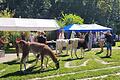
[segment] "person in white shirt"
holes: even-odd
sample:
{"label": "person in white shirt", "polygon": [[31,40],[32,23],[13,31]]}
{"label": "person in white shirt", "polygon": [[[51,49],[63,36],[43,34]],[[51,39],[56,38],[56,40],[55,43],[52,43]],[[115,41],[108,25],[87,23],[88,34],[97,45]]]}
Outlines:
{"label": "person in white shirt", "polygon": [[29,38],[30,40],[30,42],[34,42],[35,38],[33,34],[34,33],[31,33]]}
{"label": "person in white shirt", "polygon": [[88,41],[88,45],[87,43],[88,47],[88,50],[91,50],[92,48],[92,44],[93,40],[92,42],[93,38],[93,35],[91,31],[89,33],[88,39],[89,37]]}
{"label": "person in white shirt", "polygon": [[70,39],[71,37],[71,39],[75,38],[75,34],[76,35],[75,31],[72,31]]}
{"label": "person in white shirt", "polygon": [[62,30],[59,34],[59,39],[64,39],[65,38],[64,34],[64,30]]}

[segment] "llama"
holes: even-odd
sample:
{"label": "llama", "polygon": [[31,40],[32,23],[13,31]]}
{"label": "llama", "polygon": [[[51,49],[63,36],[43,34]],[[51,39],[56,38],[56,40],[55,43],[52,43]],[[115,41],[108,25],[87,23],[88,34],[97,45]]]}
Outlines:
{"label": "llama", "polygon": [[77,58],[78,58],[77,53],[76,55],[78,45],[79,39],[80,38],[72,38],[74,39],[69,39],[70,46],[71,52],[71,56],[73,59],[72,53],[73,55],[73,50],[76,57]]}
{"label": "llama", "polygon": [[54,53],[51,48],[47,45],[41,43],[33,42],[27,42],[23,40],[21,40],[17,42],[22,46],[22,52],[23,50],[22,54],[23,52],[20,64],[20,72],[22,69],[22,64],[24,64],[25,71],[26,69],[26,65],[25,61],[27,56],[27,54],[28,56],[30,49],[33,54],[37,54],[36,58],[38,62],[38,57],[41,56],[41,69],[43,69],[43,62],[45,55],[50,56],[50,57],[53,61],[55,64],[57,70],[59,67],[59,62],[56,57]]}
{"label": "llama", "polygon": [[[62,51],[63,47],[66,47],[66,54],[67,56],[68,52],[69,47],[68,49],[69,45],[69,40],[67,39],[57,39],[56,42],[56,52],[57,54],[59,50],[59,54],[63,52]],[[58,51],[57,52],[57,50],[58,50]]]}
{"label": "llama", "polygon": [[57,39],[56,42],[56,54],[57,52],[57,48],[59,51],[59,53],[63,53],[62,52],[63,47],[66,47],[66,56],[68,54],[68,50],[71,50],[71,56],[73,59],[72,53],[73,55],[73,50],[74,52],[76,57],[78,58],[76,53],[77,51],[78,44],[79,38],[75,38],[71,39]]}

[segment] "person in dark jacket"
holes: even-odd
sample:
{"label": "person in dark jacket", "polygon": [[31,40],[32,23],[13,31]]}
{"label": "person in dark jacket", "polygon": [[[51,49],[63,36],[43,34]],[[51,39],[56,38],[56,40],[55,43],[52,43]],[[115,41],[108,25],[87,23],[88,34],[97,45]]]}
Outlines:
{"label": "person in dark jacket", "polygon": [[112,44],[113,40],[112,35],[109,30],[108,32],[107,30],[107,33],[105,35],[105,39],[106,43],[107,51],[106,57],[110,57],[112,54]]}
{"label": "person in dark jacket", "polygon": [[37,34],[36,40],[37,42],[46,44],[47,39],[44,32],[38,32],[38,36]]}
{"label": "person in dark jacket", "polygon": [[87,49],[88,47],[88,43],[89,39],[89,35],[88,31],[85,35],[85,43]]}

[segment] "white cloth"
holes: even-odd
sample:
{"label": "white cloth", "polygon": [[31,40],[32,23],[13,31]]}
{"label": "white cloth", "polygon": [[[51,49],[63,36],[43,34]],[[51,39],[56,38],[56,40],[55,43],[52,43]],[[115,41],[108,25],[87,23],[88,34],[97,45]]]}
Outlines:
{"label": "white cloth", "polygon": [[59,35],[59,39],[64,39],[65,37],[64,38],[64,33],[60,33]]}

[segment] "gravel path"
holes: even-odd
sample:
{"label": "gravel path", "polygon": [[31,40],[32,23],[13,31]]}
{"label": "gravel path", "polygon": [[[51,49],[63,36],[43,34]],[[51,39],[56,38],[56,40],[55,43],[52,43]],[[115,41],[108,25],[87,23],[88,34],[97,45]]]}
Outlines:
{"label": "gravel path", "polygon": [[[17,59],[17,57],[15,53],[10,53],[12,54],[5,54],[5,56],[0,58],[0,63],[2,63],[10,61]],[[21,53],[20,56],[22,55]]]}

